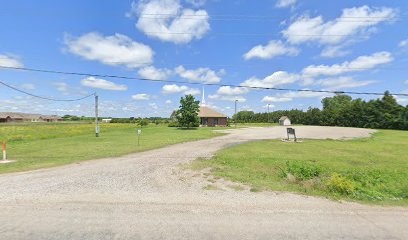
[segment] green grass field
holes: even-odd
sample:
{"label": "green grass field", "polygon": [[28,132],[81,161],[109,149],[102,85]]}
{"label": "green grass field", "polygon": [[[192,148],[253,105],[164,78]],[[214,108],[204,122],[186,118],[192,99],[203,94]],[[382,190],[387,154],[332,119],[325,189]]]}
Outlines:
{"label": "green grass field", "polygon": [[224,177],[231,180],[251,185],[253,191],[266,190],[290,191],[313,195],[324,196],[336,199],[354,200],[368,203],[408,205],[408,131],[394,131],[382,130],[370,138],[346,141],[326,140],[306,140],[301,143],[287,143],[279,141],[258,141],[230,147],[221,151],[211,160],[200,160],[193,163],[192,168],[197,169],[211,167],[214,175]]}
{"label": "green grass field", "polygon": [[75,124],[57,123],[53,124],[45,123],[30,124],[0,125],[0,141],[7,140],[7,153],[9,159],[18,161],[8,164],[0,164],[0,173],[30,170],[35,169],[56,166],[86,160],[117,156],[148,150],[161,147],[172,144],[183,142],[209,138],[217,136],[222,134],[211,131],[214,128],[200,128],[189,130],[183,130],[175,128],[170,128],[166,126],[157,126],[153,125],[142,128],[142,132],[140,140],[140,146],[137,145],[137,133],[138,126],[134,124],[101,124],[101,134],[99,138],[95,138],[95,126],[92,124]]}

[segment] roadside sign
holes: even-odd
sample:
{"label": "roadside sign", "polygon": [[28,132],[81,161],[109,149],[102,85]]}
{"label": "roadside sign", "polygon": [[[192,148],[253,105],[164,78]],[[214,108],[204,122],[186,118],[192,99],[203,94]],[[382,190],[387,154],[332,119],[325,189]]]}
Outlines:
{"label": "roadside sign", "polygon": [[138,136],[141,135],[141,130],[139,129],[138,128],[137,133]]}

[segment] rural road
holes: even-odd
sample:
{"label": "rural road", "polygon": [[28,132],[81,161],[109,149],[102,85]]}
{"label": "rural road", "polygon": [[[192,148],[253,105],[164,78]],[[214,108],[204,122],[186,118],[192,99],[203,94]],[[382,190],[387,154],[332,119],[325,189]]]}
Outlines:
{"label": "rural road", "polygon": [[[54,168],[27,172],[0,175],[0,239],[172,239],[408,239],[408,209],[400,207],[383,207],[362,205],[355,203],[334,202],[323,198],[311,197],[288,193],[236,191],[226,188],[222,190],[202,190],[209,183],[205,177],[182,169],[179,165],[190,162],[199,157],[211,157],[217,150],[230,145],[256,139],[283,138],[287,132],[282,126],[271,128],[254,128],[227,130],[230,134],[211,139],[174,145],[159,149],[120,157],[90,161]],[[310,138],[347,138],[368,136],[373,130],[345,128],[298,126],[296,130],[299,137]]]}

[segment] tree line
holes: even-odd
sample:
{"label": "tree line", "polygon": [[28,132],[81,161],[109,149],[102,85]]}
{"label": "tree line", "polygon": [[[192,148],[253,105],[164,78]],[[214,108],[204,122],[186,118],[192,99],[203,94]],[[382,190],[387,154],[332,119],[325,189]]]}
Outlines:
{"label": "tree line", "polygon": [[234,115],[232,120],[238,122],[278,122],[279,118],[283,116],[288,116],[293,124],[332,126],[357,127],[364,128],[393,129],[408,130],[408,105],[405,107],[397,103],[396,99],[386,90],[383,97],[379,99],[367,101],[360,99],[353,99],[349,96],[343,94],[332,97],[327,97],[322,100],[323,109],[315,108],[310,108],[306,111],[295,109],[274,111],[269,113],[255,113],[252,111],[241,111]]}

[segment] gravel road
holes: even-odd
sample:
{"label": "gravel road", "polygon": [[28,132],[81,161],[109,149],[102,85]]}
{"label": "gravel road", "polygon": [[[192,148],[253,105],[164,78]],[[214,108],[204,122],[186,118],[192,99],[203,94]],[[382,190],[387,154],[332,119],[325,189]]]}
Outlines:
{"label": "gravel road", "polygon": [[[198,157],[210,157],[218,150],[226,146],[251,140],[281,138],[285,137],[286,131],[282,126],[271,128],[253,128],[225,130],[230,134],[216,138],[174,145],[159,149],[120,157],[82,162],[61,167],[26,172],[0,175],[0,239],[177,239],[408,239],[408,209],[400,207],[387,207],[369,206],[346,202],[336,202],[321,198],[278,192],[263,192],[255,193],[224,188],[220,190],[203,190],[209,182],[202,175],[181,169],[179,165],[192,161]],[[368,137],[373,130],[348,128],[295,126],[299,138],[337,138]]]}

